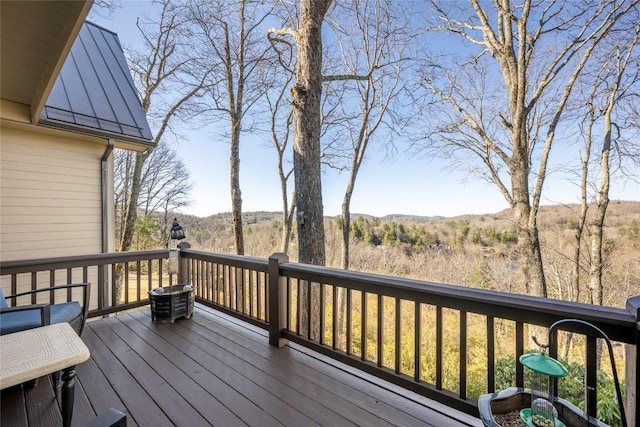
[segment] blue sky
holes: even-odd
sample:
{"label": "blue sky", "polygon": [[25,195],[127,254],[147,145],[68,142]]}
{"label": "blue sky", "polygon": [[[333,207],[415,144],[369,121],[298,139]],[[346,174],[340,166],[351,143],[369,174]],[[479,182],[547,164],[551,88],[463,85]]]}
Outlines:
{"label": "blue sky", "polygon": [[[392,214],[407,214],[433,216],[449,216],[493,213],[506,209],[508,205],[495,186],[478,180],[466,179],[466,175],[449,171],[447,162],[432,160],[400,151],[390,160],[384,151],[372,145],[360,171],[351,204],[351,212],[381,216]],[[194,187],[191,195],[192,205],[182,209],[184,213],[206,216],[231,210],[229,182],[229,144],[225,141],[221,141],[215,128],[207,128],[195,131],[182,127],[180,133],[184,138],[177,150],[190,172]],[[281,211],[280,192],[275,151],[263,144],[247,139],[241,146],[241,164],[240,177],[244,211]],[[124,47],[135,47],[139,42],[140,37],[135,24],[136,18],[151,11],[151,3],[147,1],[123,1],[122,6],[108,19],[92,14],[90,20],[117,33]],[[323,200],[325,215],[339,215],[348,174],[328,169],[323,174]],[[579,201],[579,191],[564,177],[557,174],[549,177],[546,182],[542,204],[575,203]],[[616,181],[612,187],[610,199],[640,200],[640,185],[629,181],[624,184]],[[575,152],[566,152],[555,158],[560,163],[577,161]],[[635,176],[640,176],[640,170],[636,169]]]}

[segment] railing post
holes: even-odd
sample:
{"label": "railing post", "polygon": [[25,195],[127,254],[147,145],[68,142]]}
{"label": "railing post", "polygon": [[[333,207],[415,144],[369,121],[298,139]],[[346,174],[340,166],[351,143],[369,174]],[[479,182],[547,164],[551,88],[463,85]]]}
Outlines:
{"label": "railing post", "polygon": [[[177,284],[189,284],[189,260],[181,254],[183,253],[181,251],[180,253],[178,271],[178,277]],[[179,250],[187,249],[191,247],[189,243],[185,242],[182,242],[177,245]]]}
{"label": "railing post", "polygon": [[289,342],[281,336],[281,330],[286,324],[286,317],[287,313],[286,302],[286,294],[285,289],[286,285],[285,278],[279,276],[279,265],[288,261],[288,256],[283,253],[275,253],[269,257],[268,271],[269,277],[268,282],[269,286],[268,305],[269,333],[269,344],[279,348],[284,346]]}
{"label": "railing post", "polygon": [[640,398],[640,378],[637,374],[640,367],[640,296],[636,296],[627,300],[626,307],[636,319],[635,340],[635,344],[626,344],[626,360],[625,385],[626,403],[625,401],[627,423],[629,427],[633,426],[640,427],[640,405],[638,401]]}

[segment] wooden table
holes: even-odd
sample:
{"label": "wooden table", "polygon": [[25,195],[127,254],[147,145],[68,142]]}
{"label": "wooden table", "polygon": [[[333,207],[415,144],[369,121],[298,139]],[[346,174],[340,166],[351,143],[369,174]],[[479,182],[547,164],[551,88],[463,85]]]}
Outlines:
{"label": "wooden table", "polygon": [[62,399],[61,408],[64,427],[70,426],[73,411],[75,376],[75,365],[86,361],[90,355],[89,350],[81,339],[68,323],[61,323],[28,330],[6,335],[0,336],[0,390],[56,372],[62,371]]}

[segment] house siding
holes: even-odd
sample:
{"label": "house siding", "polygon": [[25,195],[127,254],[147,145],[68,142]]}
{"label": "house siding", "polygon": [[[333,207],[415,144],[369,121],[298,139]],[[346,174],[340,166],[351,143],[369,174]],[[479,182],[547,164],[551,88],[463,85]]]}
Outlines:
{"label": "house siding", "polygon": [[101,210],[100,159],[105,146],[64,137],[27,131],[3,126],[0,147],[0,257],[3,261],[77,255],[101,252]]}

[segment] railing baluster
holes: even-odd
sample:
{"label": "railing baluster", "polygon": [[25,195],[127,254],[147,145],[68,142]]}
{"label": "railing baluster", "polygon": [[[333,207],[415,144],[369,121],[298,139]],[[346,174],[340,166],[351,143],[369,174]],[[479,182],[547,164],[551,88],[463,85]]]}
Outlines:
{"label": "railing baluster", "polygon": [[343,307],[338,307],[337,288],[336,286],[332,286],[332,302],[333,306],[332,315],[332,348],[335,350],[337,347],[337,338],[339,333],[338,329],[337,320],[338,318],[337,313]]}
{"label": "railing baluster", "polygon": [[244,269],[240,268],[236,268],[236,293],[237,297],[236,306],[236,310],[240,313],[244,313],[244,306],[245,302],[244,300],[245,290],[244,273]]}
{"label": "railing baluster", "polygon": [[[321,344],[325,344],[324,333],[326,327],[325,314],[325,283],[319,284],[320,290],[320,304],[319,335],[318,340]],[[314,310],[309,310],[312,311]]]}
{"label": "railing baluster", "polygon": [[227,286],[228,288],[227,278],[229,266],[225,265],[221,265],[222,273],[222,284],[221,296],[222,300],[220,304],[223,306],[227,306]]}
{"label": "railing baluster", "polygon": [[[125,277],[124,278],[124,289],[125,303],[129,303],[129,264],[128,262],[124,264]],[[119,300],[118,303],[120,303]]]}
{"label": "railing baluster", "polygon": [[493,316],[487,316],[487,392],[491,393],[495,392],[495,341],[494,318]]}
{"label": "railing baluster", "polygon": [[217,303],[218,299],[217,291],[218,277],[218,263],[209,263],[210,277],[210,282],[206,285],[205,290],[207,300]]}
{"label": "railing baluster", "polygon": [[234,294],[234,290],[233,275],[234,268],[230,265],[227,269],[226,279],[225,284],[226,284],[225,293],[225,304],[228,308],[233,309]]}
{"label": "railing baluster", "polygon": [[401,354],[401,302],[400,298],[395,298],[395,309],[396,313],[395,318],[395,362],[394,360],[396,374],[400,374],[401,368],[400,370],[401,362],[400,358]]}
{"label": "railing baluster", "polygon": [[590,416],[595,417],[597,416],[597,405],[598,401],[597,396],[597,338],[592,336],[586,336],[586,368],[585,372],[586,380],[586,411]]}
{"label": "railing baluster", "polygon": [[367,342],[367,324],[368,314],[367,305],[366,292],[361,290],[361,311],[362,309],[361,317],[362,321],[361,322],[361,360],[366,362]]}
{"label": "railing baluster", "polygon": [[465,400],[467,397],[467,311],[460,311],[460,319],[459,342],[460,351],[459,364],[459,395],[461,399]]}
{"label": "railing baluster", "polygon": [[254,310],[254,290],[253,271],[249,270],[247,270],[247,272],[249,280],[249,290],[248,294],[249,304],[249,310],[248,314],[253,317],[255,317],[256,310]]}
{"label": "railing baluster", "polygon": [[137,299],[135,300],[140,301],[141,299],[141,264],[140,260],[137,260],[136,263],[137,272],[136,277],[136,295]]}
{"label": "railing baluster", "polygon": [[378,294],[377,303],[377,359],[377,363],[378,367],[383,367],[383,348],[384,344],[383,329],[383,298],[382,294]]}
{"label": "railing baluster", "polygon": [[[49,285],[51,288],[55,287],[55,269],[54,271],[53,269],[49,271]],[[55,292],[49,292],[50,296],[50,304],[55,304]]]}
{"label": "railing baluster", "polygon": [[238,312],[242,312],[243,309],[242,304],[243,303],[242,299],[243,287],[242,276],[242,272],[240,268],[236,267],[234,269],[234,280],[235,310]]}
{"label": "railing baluster", "polygon": [[524,387],[524,378],[523,365],[519,362],[519,358],[524,352],[524,326],[522,322],[516,320],[516,324],[515,339],[516,339],[515,348],[516,356],[515,354],[516,374],[516,387]]}
{"label": "railing baluster", "polygon": [[[17,288],[17,274],[12,274],[11,277],[11,294],[14,295],[18,293]],[[16,300],[14,299],[12,299],[11,304],[12,307],[16,305]]]}
{"label": "railing baluster", "polygon": [[422,304],[418,302],[414,302],[414,311],[415,309],[414,318],[414,381],[420,382],[421,376],[421,312],[421,308]]}
{"label": "railing baluster", "polygon": [[443,317],[442,306],[437,306],[436,309],[436,383],[435,385],[438,390],[442,390],[443,358]]}
{"label": "railing baluster", "polygon": [[302,293],[301,291],[303,286],[300,279],[296,279],[297,295],[296,293],[297,307],[296,311],[297,317],[297,331],[298,335],[302,335],[304,332],[302,329]]}
{"label": "railing baluster", "polygon": [[153,267],[152,260],[148,260],[147,263],[147,291],[148,291],[154,288],[153,283]]}
{"label": "railing baluster", "polygon": [[305,282],[307,289],[307,299],[306,303],[307,317],[307,339],[311,341],[313,339],[312,335],[313,323],[312,297],[313,293],[313,282],[309,281]]}
{"label": "railing baluster", "polygon": [[214,279],[212,283],[212,288],[213,296],[211,299],[213,302],[219,304],[219,279],[220,275],[219,264],[214,262],[213,267],[213,271]]}
{"label": "railing baluster", "polygon": [[[291,323],[293,309],[291,299],[291,289],[292,285],[290,280],[287,276],[286,283],[286,293],[285,297],[286,309],[287,316],[286,317],[286,330],[292,330]],[[295,332],[299,335],[299,329],[298,322],[296,322],[296,328]],[[297,310],[296,313],[297,316]]]}
{"label": "railing baluster", "polygon": [[[247,276],[247,269],[241,269],[242,275],[242,302],[243,314],[247,314],[251,312],[250,299],[251,287],[250,282],[246,279],[250,276]],[[247,310],[247,306],[249,303],[249,310]]]}
{"label": "railing baluster", "polygon": [[[37,288],[37,272],[32,272],[31,275],[31,290],[36,290]],[[31,304],[36,304],[37,302],[37,298],[36,294],[32,294],[31,297]]]}
{"label": "railing baluster", "polygon": [[[67,268],[66,271],[67,273],[66,278],[67,284],[69,284],[73,283],[73,272],[71,268]],[[67,291],[67,302],[73,301],[72,300],[73,296],[72,295],[72,288],[68,288]]]}
{"label": "railing baluster", "polygon": [[255,272],[255,317],[257,319],[263,319],[262,308],[261,303],[262,299],[261,294],[262,296],[262,276],[260,272],[256,271]]}
{"label": "railing baluster", "polygon": [[352,355],[352,316],[353,312],[352,301],[352,292],[351,288],[345,288],[346,296],[346,310],[345,314],[346,318],[346,345],[345,350],[347,354]]}
{"label": "railing baluster", "polygon": [[116,305],[115,300],[116,302],[116,279],[118,276],[116,273],[116,263],[114,262],[111,266],[111,298],[106,298],[111,301],[111,302],[107,304],[107,308],[111,307],[115,307]]}

